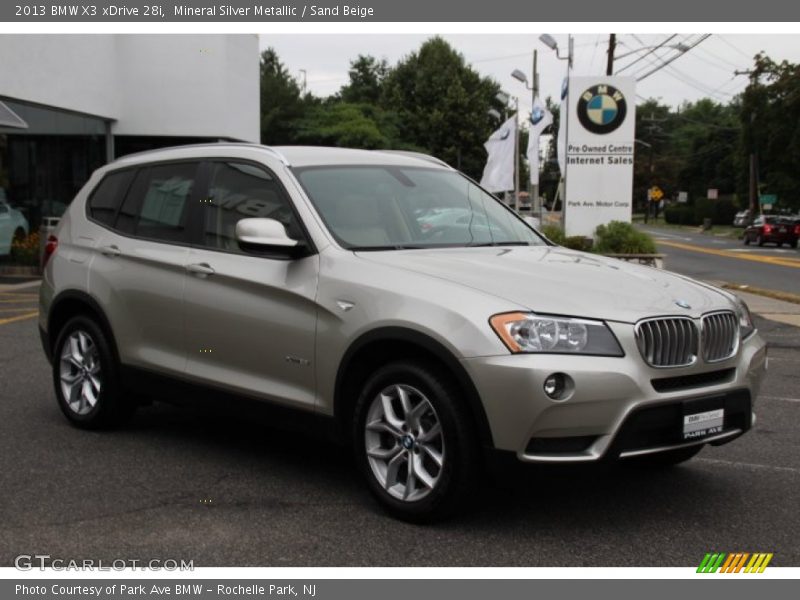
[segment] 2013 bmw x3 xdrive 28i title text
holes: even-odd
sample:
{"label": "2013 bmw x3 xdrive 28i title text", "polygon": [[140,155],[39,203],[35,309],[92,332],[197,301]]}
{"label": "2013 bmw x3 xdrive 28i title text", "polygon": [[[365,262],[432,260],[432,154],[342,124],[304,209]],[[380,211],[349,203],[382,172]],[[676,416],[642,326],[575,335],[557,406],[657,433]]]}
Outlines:
{"label": "2013 bmw x3 xdrive 28i title text", "polygon": [[766,367],[766,351],[745,305],[729,293],[678,275],[555,247],[475,183],[436,159],[416,154],[338,149],[216,144],[162,150],[123,158],[98,170],[70,206],[47,246],[39,323],[61,410],[75,426],[93,428],[115,424],[131,415],[142,392],[158,395],[161,384],[142,390],[142,381],[179,382],[220,400],[243,397],[319,416],[352,446],[370,489],[393,513],[412,520],[440,516],[469,494],[487,451],[504,453],[524,462],[576,462],[618,457],[671,464],[689,459],[706,444],[723,444],[753,426],[752,406]]}

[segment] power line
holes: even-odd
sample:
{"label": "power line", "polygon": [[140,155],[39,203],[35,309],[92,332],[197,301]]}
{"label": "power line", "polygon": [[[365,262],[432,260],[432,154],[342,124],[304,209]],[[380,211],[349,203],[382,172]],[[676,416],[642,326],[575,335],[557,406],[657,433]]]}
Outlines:
{"label": "power line", "polygon": [[[741,65],[732,62],[710,50],[707,45],[697,49],[700,54],[704,53],[729,66],[735,69],[740,67]],[[719,39],[719,36],[716,36],[716,39]]]}
{"label": "power line", "polygon": [[743,51],[735,45],[730,42],[724,37],[721,35],[717,35],[716,38],[723,42],[726,45],[741,55],[749,61],[752,61],[754,57],[748,55]]}
{"label": "power line", "polygon": [[686,48],[681,50],[675,55],[667,59],[660,59],[664,63],[660,66],[658,66],[639,77],[635,80],[639,82],[645,79],[667,65],[676,60],[707,39],[712,34],[703,34],[698,40],[691,44]]}
{"label": "power line", "polygon": [[[644,54],[616,71],[616,75],[626,70],[635,64],[643,60],[648,56],[652,54],[676,37],[677,37],[677,34],[672,34],[659,44],[654,47]],[[637,37],[636,40],[641,42]]]}
{"label": "power line", "polygon": [[676,80],[720,102],[726,102],[730,100],[721,96],[723,94],[730,96],[736,95],[734,93],[721,91],[722,88],[731,83],[730,79],[715,89],[697,80],[681,71],[674,66],[667,66],[660,57],[655,56],[646,60],[646,65],[638,72],[640,73],[649,68],[662,68],[667,67],[664,73]]}

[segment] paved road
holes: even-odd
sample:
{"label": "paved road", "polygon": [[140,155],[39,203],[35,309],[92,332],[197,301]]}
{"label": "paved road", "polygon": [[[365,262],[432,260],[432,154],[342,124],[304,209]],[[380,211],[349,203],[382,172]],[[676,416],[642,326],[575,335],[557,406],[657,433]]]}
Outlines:
{"label": "paved road", "polygon": [[800,294],[800,250],[785,247],[765,246],[760,248],[754,245],[746,246],[739,240],[716,236],[712,233],[692,233],[679,230],[641,226],[640,228],[654,236],[660,252],[666,255],[665,268],[705,280],[724,281],[791,293]]}
{"label": "paved road", "polygon": [[[322,441],[290,435],[262,425],[208,416],[159,404],[141,411],[131,426],[117,432],[83,432],[68,426],[55,404],[48,368],[35,333],[35,318],[0,322],[0,565],[9,566],[17,554],[45,553],[62,558],[193,559],[197,566],[627,566],[695,566],[707,550],[775,552],[774,565],[800,566],[800,442],[800,330],[760,319],[758,323],[771,343],[771,371],[759,404],[758,428],[729,446],[707,449],[689,464],[664,473],[629,469],[565,468],[525,470],[518,481],[486,485],[474,512],[436,526],[420,527],[401,523],[384,516],[362,486],[346,452]],[[30,296],[2,295],[4,305],[23,315],[36,306]]]}

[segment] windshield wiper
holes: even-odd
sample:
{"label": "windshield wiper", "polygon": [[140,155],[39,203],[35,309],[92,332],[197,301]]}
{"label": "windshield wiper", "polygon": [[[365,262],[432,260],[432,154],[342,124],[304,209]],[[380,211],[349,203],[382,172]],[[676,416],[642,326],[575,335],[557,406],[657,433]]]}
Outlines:
{"label": "windshield wiper", "polygon": [[508,241],[506,242],[494,242],[476,243],[468,244],[468,247],[486,247],[509,246],[527,246],[531,245],[527,242],[519,241]]}

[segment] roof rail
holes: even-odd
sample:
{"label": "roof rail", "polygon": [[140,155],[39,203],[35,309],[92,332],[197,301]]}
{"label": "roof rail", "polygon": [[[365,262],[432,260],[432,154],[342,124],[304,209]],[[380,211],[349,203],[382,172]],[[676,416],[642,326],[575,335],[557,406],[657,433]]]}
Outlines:
{"label": "roof rail", "polygon": [[448,163],[436,157],[419,152],[402,150],[375,150],[378,152],[401,155],[412,157],[452,169],[454,169]]}
{"label": "roof rail", "polygon": [[222,146],[245,147],[267,151],[282,162],[286,166],[290,166],[288,159],[280,152],[272,147],[260,144],[244,142],[237,142],[222,141],[218,142],[214,142],[191,144],[159,148],[128,154],[115,160],[124,160],[130,158],[145,156],[151,154],[171,150],[175,150],[187,148],[216,148]]}

